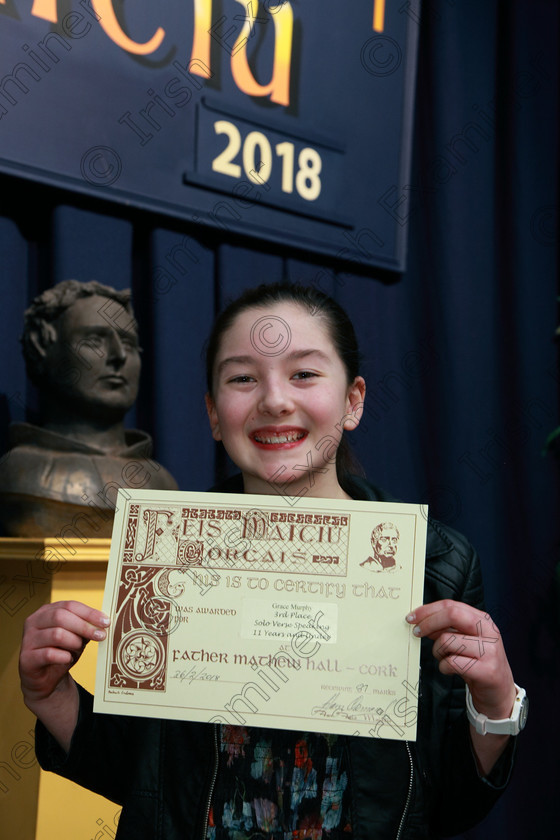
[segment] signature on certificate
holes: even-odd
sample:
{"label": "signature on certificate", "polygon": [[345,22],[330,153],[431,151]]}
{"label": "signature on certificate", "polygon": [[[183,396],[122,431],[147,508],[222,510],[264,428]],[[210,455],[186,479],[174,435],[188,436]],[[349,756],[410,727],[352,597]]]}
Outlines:
{"label": "signature on certificate", "polygon": [[374,720],[385,713],[385,709],[376,704],[371,706],[363,704],[361,696],[354,697],[350,702],[340,702],[340,692],[336,692],[322,704],[312,707],[312,715],[327,718],[341,718],[349,720]]}

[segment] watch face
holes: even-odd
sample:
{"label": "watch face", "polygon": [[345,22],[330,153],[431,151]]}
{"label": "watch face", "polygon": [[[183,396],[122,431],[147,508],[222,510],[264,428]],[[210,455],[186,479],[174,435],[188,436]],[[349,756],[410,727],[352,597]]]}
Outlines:
{"label": "watch face", "polygon": [[522,730],[525,726],[527,719],[528,713],[529,701],[527,697],[525,697],[522,702],[519,717],[519,729]]}

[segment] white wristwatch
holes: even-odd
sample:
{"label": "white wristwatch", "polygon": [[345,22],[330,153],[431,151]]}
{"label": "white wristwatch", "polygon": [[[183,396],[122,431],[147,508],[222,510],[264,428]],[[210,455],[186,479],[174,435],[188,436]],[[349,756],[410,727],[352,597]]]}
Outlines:
{"label": "white wristwatch", "polygon": [[475,709],[469,688],[466,685],[466,707],[468,720],[474,727],[477,733],[484,735],[488,733],[516,735],[524,728],[527,719],[529,702],[524,689],[515,684],[517,694],[514,703],[512,712],[510,717],[506,719],[493,720],[480,713]]}

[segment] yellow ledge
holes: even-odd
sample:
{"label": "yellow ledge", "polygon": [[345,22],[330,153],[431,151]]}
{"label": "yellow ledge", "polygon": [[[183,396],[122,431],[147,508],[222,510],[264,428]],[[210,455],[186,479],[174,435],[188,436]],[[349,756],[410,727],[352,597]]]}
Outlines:
{"label": "yellow ledge", "polygon": [[83,541],[79,539],[66,539],[62,540],[54,537],[36,538],[21,538],[5,537],[0,539],[0,560],[5,559],[14,561],[43,560],[51,563],[88,564],[104,564],[108,562],[111,540],[107,538],[103,539],[88,539]]}
{"label": "yellow ledge", "polygon": [[[63,539],[52,536],[40,538],[0,538],[0,695],[0,826],[0,836],[36,840],[87,840],[91,838],[114,838],[119,809],[116,805],[51,773],[42,773],[33,758],[34,718],[22,703],[17,666],[19,649],[25,620],[31,613],[50,602],[73,600],[101,610],[105,577],[111,539]],[[95,679],[96,645],[88,645],[73,670],[76,679],[89,690],[93,691]]]}

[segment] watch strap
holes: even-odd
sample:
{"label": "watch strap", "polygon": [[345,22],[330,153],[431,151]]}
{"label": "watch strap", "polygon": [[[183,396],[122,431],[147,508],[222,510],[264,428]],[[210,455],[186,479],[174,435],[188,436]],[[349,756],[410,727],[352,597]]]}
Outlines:
{"label": "watch strap", "polygon": [[478,733],[484,735],[488,733],[516,735],[522,730],[525,724],[527,703],[526,691],[515,683],[515,687],[517,692],[512,711],[511,716],[505,719],[491,719],[476,710],[469,688],[466,685],[466,706],[467,716],[470,722]]}

